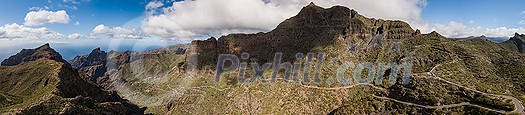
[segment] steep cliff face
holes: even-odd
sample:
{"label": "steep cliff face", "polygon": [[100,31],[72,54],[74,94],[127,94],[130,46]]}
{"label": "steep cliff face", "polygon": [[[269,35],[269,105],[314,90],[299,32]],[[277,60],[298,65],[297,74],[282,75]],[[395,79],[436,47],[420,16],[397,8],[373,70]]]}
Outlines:
{"label": "steep cliff face", "polygon": [[95,48],[90,54],[83,56],[78,56],[71,60],[71,64],[73,68],[78,70],[80,73],[84,74],[88,77],[87,78],[95,80],[100,77],[104,75],[106,71],[106,63],[107,53],[103,51],[99,48]]}
{"label": "steep cliff face", "polygon": [[137,56],[134,57],[130,56],[137,53],[133,52],[123,52],[111,51],[107,53],[99,48],[95,48],[97,49],[92,50],[92,52],[86,55],[76,57],[70,61],[73,68],[78,70],[80,74],[86,76],[84,77],[99,84],[103,84],[104,81],[108,79],[106,74],[110,74],[114,72],[122,65],[127,64],[134,60],[137,60]]}
{"label": "steep cliff face", "polygon": [[[104,74],[98,78],[91,77],[91,80],[105,89],[118,92],[122,97],[129,100],[133,103],[142,106],[146,106],[155,110],[159,108],[164,108],[162,106],[174,98],[172,92],[168,92],[175,89],[170,89],[172,85],[177,85],[181,82],[183,82],[178,74],[183,71],[182,67],[185,61],[185,51],[189,44],[182,44],[155,49],[149,51],[139,52],[130,51],[124,52],[110,51],[107,53],[99,53],[99,49],[95,49],[89,54],[83,56],[79,56],[71,61],[74,67],[78,67],[82,70],[82,68],[89,68],[84,70],[90,70],[90,68],[105,67]],[[96,75],[89,71],[79,71],[80,74],[91,76]],[[88,57],[98,57],[96,62],[95,60]],[[105,57],[100,55],[98,54],[105,54]],[[99,62],[106,62],[104,63],[97,63]]]}
{"label": "steep cliff face", "polygon": [[525,52],[525,35],[521,34],[521,35],[517,33],[515,33],[515,36],[511,37],[509,40],[502,43],[501,43],[503,47],[513,50],[518,51],[522,53]]}
{"label": "steep cliff face", "polygon": [[31,114],[78,114],[86,112],[93,112],[93,114],[143,114],[144,110],[122,99],[114,92],[107,92],[93,83],[81,78],[75,69],[72,68],[71,65],[64,61],[59,54],[47,44],[35,49],[32,55],[28,57],[24,57],[20,55],[12,57],[23,57],[23,61],[17,65],[5,66],[0,66],[0,95],[6,95],[5,103],[0,103],[0,112],[4,113]]}
{"label": "steep cliff face", "polygon": [[249,57],[251,61],[270,62],[276,52],[283,52],[283,61],[293,61],[295,53],[320,52],[325,47],[336,43],[339,37],[355,39],[356,42],[370,42],[371,34],[385,34],[384,39],[405,39],[420,34],[419,32],[412,29],[407,23],[400,21],[395,21],[367,18],[348,8],[340,6],[336,6],[326,9],[313,4],[303,7],[297,15],[286,20],[281,23],[273,30],[267,33],[249,34],[232,34],[218,38],[218,41],[213,38],[203,41],[193,41],[191,45],[195,45],[197,49],[195,53],[205,55],[199,55],[199,66],[204,67],[213,67],[213,65],[216,62],[217,54],[234,54],[239,55],[244,52],[254,54]]}
{"label": "steep cliff face", "polygon": [[217,61],[215,57],[219,56],[218,55],[219,50],[217,44],[218,44],[216,38],[213,37],[203,41],[192,41],[190,45],[195,46],[193,51],[198,54],[195,55],[198,55],[198,60],[204,60],[198,62],[199,65],[203,64],[206,65],[210,65],[216,63],[216,61]]}

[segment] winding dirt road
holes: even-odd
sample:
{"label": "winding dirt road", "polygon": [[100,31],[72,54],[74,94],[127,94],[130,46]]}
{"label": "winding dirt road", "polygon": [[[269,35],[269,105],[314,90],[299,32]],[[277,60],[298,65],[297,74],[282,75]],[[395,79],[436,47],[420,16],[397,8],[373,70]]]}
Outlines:
{"label": "winding dirt road", "polygon": [[[437,65],[433,67],[431,71],[429,72],[428,73],[433,76],[437,79],[453,85],[469,90],[485,95],[491,96],[504,98],[509,99],[511,99],[513,104],[514,104],[515,109],[514,110],[509,112],[505,111],[500,111],[487,108],[485,109],[487,109],[500,112],[501,113],[512,113],[525,114],[524,112],[524,108],[525,108],[523,104],[517,99],[511,96],[501,95],[487,93],[474,89],[458,84],[444,79],[440,77],[436,74],[434,72],[438,66],[440,66],[443,64],[437,64]],[[454,60],[451,62],[448,63],[454,63],[457,61],[455,60]]]}
{"label": "winding dirt road", "polygon": [[[372,95],[374,97],[381,99],[389,100],[408,105],[411,105],[424,108],[436,109],[451,108],[449,107],[467,106],[465,105],[473,106],[492,111],[505,114],[515,113],[520,114],[525,114],[524,112],[524,108],[525,108],[521,102],[517,99],[511,96],[493,94],[487,93],[474,89],[443,79],[436,74],[434,73],[435,69],[439,66],[441,66],[441,64],[437,64],[439,65],[434,66],[430,72],[427,72],[427,74],[434,76],[432,77],[437,79],[456,86],[469,90],[485,95],[496,97],[506,98],[507,99],[511,99],[513,104],[514,104],[515,109],[512,111],[508,111],[498,110],[481,106],[480,105],[472,104],[468,102],[464,102],[456,104],[444,105],[436,106],[422,105],[410,102],[401,101],[396,99],[391,98]],[[308,88],[326,90],[338,90],[343,89],[352,88],[358,85],[367,85],[372,87],[373,88],[385,91],[386,89],[379,87],[376,86],[372,84],[355,84],[347,86],[342,86],[330,88],[314,86],[305,85],[301,83],[301,86]],[[454,61],[448,63],[455,63],[455,59]]]}

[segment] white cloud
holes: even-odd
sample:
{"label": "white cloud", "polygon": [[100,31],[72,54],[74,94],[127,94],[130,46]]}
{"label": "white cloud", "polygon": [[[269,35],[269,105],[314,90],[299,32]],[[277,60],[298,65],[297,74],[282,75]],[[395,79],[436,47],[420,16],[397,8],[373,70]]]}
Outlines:
{"label": "white cloud", "polygon": [[64,35],[48,29],[44,27],[36,28],[28,27],[23,25],[19,25],[15,23],[11,24],[8,24],[1,27],[0,28],[0,39],[37,39],[42,38],[46,39],[55,38],[62,38],[65,36]]}
{"label": "white cloud", "polygon": [[468,23],[472,24],[476,22],[474,20],[470,20],[469,19]]}
{"label": "white cloud", "polygon": [[[525,24],[525,18],[524,20],[521,20],[517,23],[520,24]],[[521,14],[525,14],[525,10],[521,12]],[[524,17],[525,17],[525,16],[524,15]]]}
{"label": "white cloud", "polygon": [[79,39],[83,37],[83,35],[76,33],[72,34],[71,34],[67,37],[70,39]]}
{"label": "white cloud", "polygon": [[[166,8],[162,8],[162,14],[148,17],[142,24],[142,30],[146,33],[166,37],[185,37],[203,35],[207,35],[226,34],[234,32],[252,32],[267,31],[275,28],[278,24],[286,19],[295,15],[299,12],[302,7],[308,5],[311,0],[273,0],[269,3],[262,0],[225,0],[221,1],[213,0],[197,0],[195,1],[184,1],[176,2],[171,6]],[[325,7],[330,7],[336,5],[343,5],[355,9],[366,16],[387,19],[398,19],[407,21],[413,23],[421,23],[421,8],[426,2],[418,0],[393,0],[377,2],[373,2],[366,0],[313,0],[315,4]]]}
{"label": "white cloud", "polygon": [[76,21],[74,25],[78,26],[79,25],[80,25],[79,21]]}
{"label": "white cloud", "polygon": [[74,5],[60,4],[58,4],[58,7],[70,9],[74,10],[78,10],[78,7]]}
{"label": "white cloud", "polygon": [[[234,33],[252,33],[274,29],[280,22],[297,14],[301,8],[312,2],[318,5],[326,8],[337,5],[345,6],[355,10],[366,17],[393,20],[402,20],[408,23],[415,29],[420,29],[422,33],[428,33],[432,31],[437,31],[447,37],[463,37],[484,35],[497,37],[502,36],[510,36],[517,32],[523,32],[524,28],[509,28],[505,27],[493,28],[471,27],[455,22],[451,22],[447,24],[439,24],[429,23],[422,19],[422,9],[427,4],[426,0],[390,0],[380,1],[358,0],[259,0],[224,0],[220,1],[216,0],[188,0],[184,1],[174,2],[170,7],[160,7],[155,9],[157,2],[149,2],[150,6],[146,7],[147,11],[147,18],[142,21],[141,29],[145,33],[151,35],[156,35],[162,37],[179,39],[203,36],[213,36]],[[476,23],[473,19],[467,23]]]}
{"label": "white cloud", "polygon": [[522,27],[518,28],[509,28],[505,27],[493,28],[486,28],[478,27],[472,28],[465,25],[464,24],[452,21],[448,24],[435,24],[432,28],[431,30],[434,30],[447,37],[456,38],[466,37],[473,36],[477,36],[484,35],[494,37],[510,37],[516,33],[516,32],[521,33],[525,33],[525,28]]}
{"label": "white cloud", "polygon": [[163,3],[156,1],[152,1],[148,3],[145,7],[147,10],[158,8],[164,5]]}
{"label": "white cloud", "polygon": [[92,38],[100,37],[117,38],[136,39],[141,39],[145,37],[141,32],[136,30],[137,29],[131,29],[119,27],[108,27],[102,24],[101,24],[97,26],[92,30],[91,35]]}
{"label": "white cloud", "polygon": [[36,11],[47,10],[51,9],[47,6],[42,6],[44,7],[30,7],[29,10],[32,11]]}
{"label": "white cloud", "polygon": [[0,39],[3,38],[5,38],[7,33],[7,31],[2,29],[0,29]]}
{"label": "white cloud", "polygon": [[74,4],[80,4],[80,2],[76,0],[64,0],[62,1],[66,3],[70,2]]}
{"label": "white cloud", "polygon": [[24,19],[25,21],[24,25],[33,26],[42,25],[50,23],[50,24],[54,23],[58,23],[65,24],[69,23],[70,18],[66,11],[62,10],[56,12],[44,10],[39,10],[41,11],[32,11],[28,13]]}
{"label": "white cloud", "polygon": [[[423,26],[422,30],[426,30],[426,32],[431,31],[436,31],[443,35],[443,36],[453,38],[459,38],[473,36],[478,36],[483,35],[491,37],[511,37],[516,33],[525,33],[525,28],[521,27],[514,28],[502,27],[493,28],[475,27],[470,27],[462,23],[452,21],[447,24],[427,24],[427,26]],[[521,24],[525,24],[525,20],[522,20],[517,23]],[[491,21],[495,22],[498,22],[498,19],[494,19]],[[475,21],[471,20],[467,23],[475,23],[473,22]],[[523,11],[522,14],[525,14],[525,11]]]}
{"label": "white cloud", "polygon": [[75,6],[71,6],[70,8],[74,10],[78,10],[79,9]]}
{"label": "white cloud", "polygon": [[145,7],[146,11],[146,15],[150,16],[156,13],[158,9],[164,5],[162,2],[158,1],[152,1],[148,3]]}

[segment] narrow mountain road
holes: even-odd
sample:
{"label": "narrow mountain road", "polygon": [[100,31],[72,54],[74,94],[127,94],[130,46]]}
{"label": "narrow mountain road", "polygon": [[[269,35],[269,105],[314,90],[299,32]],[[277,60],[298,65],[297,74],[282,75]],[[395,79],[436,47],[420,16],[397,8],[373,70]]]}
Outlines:
{"label": "narrow mountain road", "polygon": [[497,110],[496,110],[489,108],[474,104],[472,104],[468,102],[462,102],[462,103],[446,105],[436,106],[422,105],[409,102],[406,102],[390,98],[386,97],[382,97],[373,95],[373,97],[374,97],[387,100],[393,101],[404,104],[409,105],[425,108],[432,109],[440,109],[453,107],[466,106],[473,106],[484,109],[497,112],[500,113],[507,113],[507,111]]}
{"label": "narrow mountain road", "polygon": [[[484,109],[501,113],[508,113],[508,112],[500,110],[496,110],[478,105],[469,103],[470,102],[464,102],[456,104],[444,105],[437,106],[423,105],[418,104],[410,102],[407,102],[391,98],[387,97],[383,97],[374,95],[372,95],[373,97],[381,99],[393,101],[404,104],[409,105],[425,108],[432,109],[440,109],[454,107],[463,106],[470,105],[468,106],[473,106]],[[343,89],[352,88],[359,85],[367,85],[372,87],[373,88],[381,90],[386,91],[386,89],[379,87],[376,86],[372,84],[355,84],[347,86],[343,86],[330,88],[314,86],[310,86],[301,84],[301,86],[305,87],[306,88],[316,89],[325,90],[339,90]]]}
{"label": "narrow mountain road", "polygon": [[[437,65],[433,67],[431,71],[429,72],[428,73],[433,76],[439,80],[443,81],[450,84],[463,88],[469,90],[485,95],[491,96],[504,98],[509,99],[511,99],[513,104],[514,104],[515,108],[514,110],[510,112],[504,111],[499,111],[501,113],[514,113],[525,114],[524,112],[524,108],[525,108],[523,104],[517,99],[511,96],[501,95],[487,93],[474,89],[458,84],[444,79],[440,77],[436,74],[433,72],[435,71],[437,67],[441,66],[443,64],[437,64]],[[451,62],[448,63],[454,63],[458,61],[454,60]],[[497,111],[498,110],[495,110],[493,111]]]}
{"label": "narrow mountain road", "polygon": [[[438,66],[440,66],[443,64],[439,64],[435,66],[434,66],[430,72],[427,72],[427,74],[432,75],[434,79],[435,78],[437,79],[456,86],[469,90],[485,95],[504,98],[509,99],[511,99],[513,104],[514,104],[515,108],[514,110],[509,112],[510,111],[497,110],[490,108],[485,107],[467,102],[462,102],[462,103],[446,105],[434,106],[416,104],[416,103],[402,101],[395,99],[387,97],[383,97],[374,95],[371,96],[381,99],[389,100],[408,105],[411,105],[424,108],[436,109],[451,108],[449,107],[467,106],[465,105],[473,106],[484,109],[501,113],[507,114],[511,113],[524,114],[524,107],[519,100],[511,96],[492,94],[487,93],[474,89],[443,79],[436,74],[434,72]],[[341,86],[329,88],[325,87],[312,86],[306,85],[301,83],[301,86],[307,88],[315,89],[328,90],[339,90],[343,89],[352,88],[358,85],[367,85],[372,87],[373,88],[385,91],[386,89],[379,87],[376,86],[372,84],[355,84],[347,86]],[[455,59],[454,61],[448,63],[452,63],[456,62]]]}
{"label": "narrow mountain road", "polygon": [[[425,108],[432,109],[440,109],[454,107],[463,106],[470,105],[468,106],[473,106],[484,109],[501,113],[508,113],[507,111],[497,110],[496,110],[478,105],[469,103],[470,102],[464,102],[456,104],[444,105],[437,106],[423,105],[418,104],[410,102],[407,102],[391,98],[387,97],[383,97],[374,95],[372,95],[373,97],[381,99],[393,101],[404,104],[409,105]],[[352,88],[359,85],[367,85],[372,87],[373,88],[386,91],[386,89],[379,87],[376,86],[372,84],[355,84],[347,86],[336,87],[330,88],[314,86],[310,86],[301,84],[301,86],[305,87],[306,88],[316,89],[325,90],[339,90],[343,89]]]}
{"label": "narrow mountain road", "polygon": [[307,88],[315,89],[330,90],[338,90],[352,88],[359,85],[367,85],[373,88],[378,89],[384,91],[386,91],[386,89],[379,87],[376,86],[372,84],[355,84],[346,86],[330,87],[332,88],[323,87],[313,86],[305,85],[301,83],[301,86]]}

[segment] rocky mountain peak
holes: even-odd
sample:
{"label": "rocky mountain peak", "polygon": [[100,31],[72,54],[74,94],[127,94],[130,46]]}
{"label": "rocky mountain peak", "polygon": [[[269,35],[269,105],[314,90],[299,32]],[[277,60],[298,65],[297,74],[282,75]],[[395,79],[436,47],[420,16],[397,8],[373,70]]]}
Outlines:
{"label": "rocky mountain peak", "polygon": [[511,40],[513,38],[519,39],[523,39],[521,40],[525,39],[525,34],[514,33],[516,34],[512,37],[511,36]]}
{"label": "rocky mountain peak", "polygon": [[52,48],[50,47],[49,43],[47,43],[35,49],[24,49],[18,53],[4,60],[1,64],[3,66],[12,66],[17,65],[24,62],[33,61],[43,58],[54,60],[58,62],[68,63],[64,60],[63,60],[62,56]]}
{"label": "rocky mountain peak", "polygon": [[337,44],[337,39],[340,35],[346,37],[347,39],[360,40],[368,43],[371,39],[367,37],[373,32],[378,33],[385,33],[385,39],[405,39],[420,34],[420,32],[414,30],[406,23],[401,21],[376,19],[364,17],[354,10],[343,6],[334,6],[329,8],[325,8],[318,6],[311,2],[310,4],[302,8],[298,14],[282,22],[273,30],[267,33],[249,34],[232,34],[221,37],[217,39],[213,38],[206,40],[201,40],[193,41],[192,44],[196,46],[195,52],[199,54],[199,66],[209,66],[213,67],[215,63],[218,54],[240,54],[244,52],[257,55],[253,55],[250,60],[264,62],[268,62],[273,59],[273,55],[277,52],[285,52],[283,61],[293,61],[294,53],[300,52],[304,53],[311,52],[317,52],[323,48],[330,45]]}
{"label": "rocky mountain peak", "polygon": [[[302,22],[306,23],[306,26],[327,26],[331,21],[335,21],[335,23],[334,24],[341,21],[344,21],[344,18],[346,18],[350,17],[350,14],[354,15],[358,13],[347,8],[342,6],[336,6],[326,9],[322,7],[315,5],[313,2],[308,5],[302,8],[298,14],[288,20],[287,21],[297,22],[302,23]],[[304,26],[302,25],[294,25],[297,26]],[[282,23],[286,23],[286,21],[285,22]],[[332,26],[334,25],[329,25]]]}
{"label": "rocky mountain peak", "polygon": [[316,5],[315,3],[311,2],[306,6],[302,8],[305,9],[320,9],[321,8],[322,10],[322,7]]}
{"label": "rocky mountain peak", "polygon": [[101,50],[100,48],[97,48],[93,50],[92,51],[88,56],[89,59],[94,59],[101,60],[102,58],[106,58],[107,53],[106,52]]}
{"label": "rocky mountain peak", "polygon": [[525,34],[514,33],[516,34],[508,40],[516,39],[520,39],[523,40],[525,38]]}
{"label": "rocky mountain peak", "polygon": [[517,41],[518,39],[518,41],[523,39],[524,36],[525,38],[525,35],[521,35],[518,33],[514,33],[516,34],[512,37],[510,37],[508,41]]}
{"label": "rocky mountain peak", "polygon": [[308,6],[306,7],[312,7],[317,6],[317,4],[316,6],[314,2],[310,2]]}
{"label": "rocky mountain peak", "polygon": [[73,68],[74,68],[82,72],[87,74],[88,78],[94,80],[102,76],[103,76],[106,71],[106,67],[107,59],[108,54],[104,51],[103,52],[100,48],[96,48],[89,54],[88,55],[80,56],[75,57],[74,59],[70,61]]}
{"label": "rocky mountain peak", "polygon": [[97,49],[92,50],[92,54],[94,52],[103,52],[100,48],[100,47],[95,48]]}
{"label": "rocky mountain peak", "polygon": [[51,48],[49,43],[47,43],[35,49],[47,50],[51,49],[53,48]]}
{"label": "rocky mountain peak", "polygon": [[427,35],[429,35],[439,37],[444,37],[442,35],[435,31],[432,31],[432,32]]}
{"label": "rocky mountain peak", "polygon": [[515,33],[515,36],[510,38],[507,42],[510,42],[515,45],[515,46],[518,50],[520,52],[525,52],[525,43],[524,39],[525,35],[520,35],[519,33]]}

